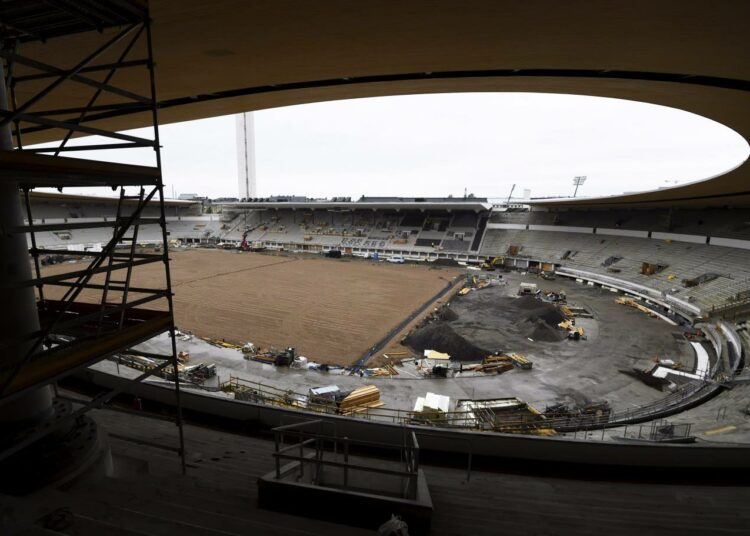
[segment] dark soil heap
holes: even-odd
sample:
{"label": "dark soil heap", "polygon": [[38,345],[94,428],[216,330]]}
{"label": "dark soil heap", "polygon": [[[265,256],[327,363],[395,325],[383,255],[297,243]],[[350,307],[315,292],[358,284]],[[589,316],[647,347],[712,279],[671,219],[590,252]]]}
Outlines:
{"label": "dark soil heap", "polygon": [[533,297],[526,296],[520,298],[507,300],[507,306],[512,309],[517,309],[520,332],[527,337],[535,341],[550,342],[557,342],[566,338],[566,333],[558,328],[558,324],[566,319],[556,306],[539,300]]}
{"label": "dark soil heap", "polygon": [[414,331],[405,338],[404,343],[419,352],[430,349],[449,354],[454,359],[464,361],[472,361],[481,360],[492,352],[475,345],[456,333],[445,321],[436,321]]}

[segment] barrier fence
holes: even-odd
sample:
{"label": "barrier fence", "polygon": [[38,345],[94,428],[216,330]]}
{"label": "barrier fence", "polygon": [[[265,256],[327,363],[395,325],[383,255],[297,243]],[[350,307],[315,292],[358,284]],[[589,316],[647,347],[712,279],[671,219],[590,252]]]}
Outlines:
{"label": "barrier fence", "polygon": [[[522,414],[505,415],[488,411],[453,411],[426,416],[412,411],[388,408],[363,408],[346,414],[353,418],[403,425],[415,425],[427,427],[537,435],[550,435],[616,427],[649,421],[672,414],[699,401],[716,389],[721,389],[721,385],[710,380],[690,382],[654,403],[618,411],[603,409],[589,413],[541,413],[532,410]],[[236,399],[278,407],[298,409],[329,415],[341,415],[335,403],[318,403],[311,401],[307,395],[273,387],[232,376],[219,386],[222,391],[234,393]]]}

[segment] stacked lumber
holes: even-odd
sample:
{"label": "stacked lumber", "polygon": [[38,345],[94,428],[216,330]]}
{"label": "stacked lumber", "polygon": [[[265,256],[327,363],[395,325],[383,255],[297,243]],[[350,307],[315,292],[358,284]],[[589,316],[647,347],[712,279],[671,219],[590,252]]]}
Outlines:
{"label": "stacked lumber", "polygon": [[575,314],[569,307],[565,305],[561,305],[559,308],[560,312],[567,318],[572,318],[576,315]]}
{"label": "stacked lumber", "polygon": [[479,372],[488,373],[494,373],[501,374],[505,372],[514,368],[513,364],[506,362],[497,362],[493,363],[487,363],[477,366],[474,370]]}
{"label": "stacked lumber", "polygon": [[400,374],[398,372],[392,364],[388,363],[386,363],[383,368],[388,371],[389,375],[396,375]]}
{"label": "stacked lumber", "polygon": [[276,357],[270,353],[258,353],[250,355],[250,359],[261,362],[267,364],[275,364]]}
{"label": "stacked lumber", "polygon": [[523,355],[515,353],[511,353],[509,357],[510,357],[513,364],[519,368],[527,370],[532,368],[532,362],[527,358]]}
{"label": "stacked lumber", "polygon": [[385,405],[380,399],[380,390],[375,386],[371,385],[355,389],[339,402],[339,412],[345,415],[366,410],[369,408],[376,408]]}
{"label": "stacked lumber", "polygon": [[630,298],[621,297],[616,299],[615,302],[619,304],[626,305],[630,307],[634,308],[644,313],[653,318],[657,318],[657,314],[647,307],[643,306],[634,299]]}
{"label": "stacked lumber", "polygon": [[489,355],[483,360],[483,364],[499,363],[503,363],[510,362],[511,358],[505,355]]}

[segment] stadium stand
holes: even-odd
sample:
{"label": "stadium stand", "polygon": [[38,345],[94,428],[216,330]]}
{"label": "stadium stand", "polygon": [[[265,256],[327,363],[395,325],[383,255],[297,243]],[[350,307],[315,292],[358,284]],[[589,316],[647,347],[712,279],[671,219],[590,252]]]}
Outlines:
{"label": "stadium stand", "polygon": [[[672,210],[662,210],[560,211],[507,211],[443,210],[432,208],[426,212],[388,207],[360,210],[351,206],[347,209],[319,209],[311,202],[303,209],[227,206],[221,214],[199,215],[194,204],[173,205],[167,218],[170,239],[179,243],[240,243],[246,231],[248,241],[272,249],[317,252],[339,249],[355,256],[400,255],[413,260],[432,260],[440,258],[473,261],[503,256],[508,267],[535,270],[550,263],[561,275],[597,277],[616,287],[617,282],[649,290],[648,296],[686,303],[705,312],[719,311],[750,299],[750,282],[748,210]],[[114,205],[107,199],[43,194],[32,199],[39,223],[98,221],[113,217]],[[38,246],[55,249],[97,249],[106,239],[104,230],[82,229],[63,232],[40,232],[37,236]],[[158,226],[143,226],[139,239],[143,244],[160,241]],[[642,274],[644,263],[662,268],[652,275]]]}

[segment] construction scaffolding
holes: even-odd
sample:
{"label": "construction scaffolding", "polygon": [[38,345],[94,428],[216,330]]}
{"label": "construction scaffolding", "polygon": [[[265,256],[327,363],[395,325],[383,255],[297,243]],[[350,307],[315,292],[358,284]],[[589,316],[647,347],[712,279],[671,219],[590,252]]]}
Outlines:
{"label": "construction scaffolding", "polygon": [[[166,223],[151,26],[146,4],[127,0],[67,1],[11,0],[0,5],[0,36],[5,98],[0,100],[0,129],[11,130],[13,139],[0,149],[0,185],[5,184],[5,196],[16,190],[23,200],[23,224],[9,225],[3,220],[3,233],[26,236],[32,277],[0,282],[8,294],[23,288],[34,290],[39,327],[13,337],[1,333],[0,347],[8,357],[0,361],[0,401],[7,402],[162,333],[170,332],[172,353],[159,356],[161,364],[130,381],[139,382],[167,367],[178,370]],[[35,219],[28,196],[31,190],[42,188],[109,188],[120,195],[115,215],[94,221],[63,218],[53,221]],[[60,420],[27,432],[22,441],[0,446],[0,461],[12,456],[88,410],[99,407],[132,386],[126,386],[97,396]],[[58,233],[67,236],[92,229],[107,230],[108,241],[94,251],[71,246],[64,250],[37,248],[38,233]],[[104,130],[87,123],[104,115],[124,112],[150,114],[152,136],[142,137]],[[75,66],[57,66],[23,54],[27,46],[51,59],[59,37],[66,44],[72,34],[86,34],[85,45],[94,44],[89,52],[80,47],[82,58]],[[129,165],[60,156],[68,152],[137,149],[153,153],[154,166]],[[132,283],[137,267],[154,263],[164,263],[164,284],[156,288],[135,287]],[[82,106],[55,109],[55,91],[61,84],[79,84]],[[183,473],[185,464],[179,378],[175,377],[176,422],[179,432],[179,452]],[[43,269],[45,256],[62,254],[77,260],[62,271]],[[139,233],[144,226],[158,227],[159,244],[146,248],[139,246]],[[94,135],[106,139],[103,143],[71,144],[73,137]],[[27,137],[61,140],[52,145],[27,147]],[[133,91],[133,80],[144,83],[142,94]]]}

